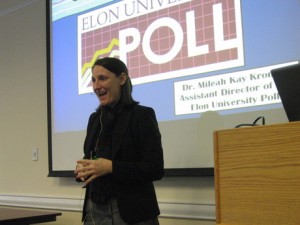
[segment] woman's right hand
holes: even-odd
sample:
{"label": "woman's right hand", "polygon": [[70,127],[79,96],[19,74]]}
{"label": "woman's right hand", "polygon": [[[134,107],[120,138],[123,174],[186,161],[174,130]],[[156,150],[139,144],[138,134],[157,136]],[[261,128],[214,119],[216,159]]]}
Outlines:
{"label": "woman's right hand", "polygon": [[86,178],[87,177],[82,176],[82,172],[78,172],[81,171],[83,171],[81,170],[85,167],[84,164],[80,163],[77,163],[76,170],[75,168],[74,174],[75,174],[77,179],[79,180],[77,181],[85,182]]}

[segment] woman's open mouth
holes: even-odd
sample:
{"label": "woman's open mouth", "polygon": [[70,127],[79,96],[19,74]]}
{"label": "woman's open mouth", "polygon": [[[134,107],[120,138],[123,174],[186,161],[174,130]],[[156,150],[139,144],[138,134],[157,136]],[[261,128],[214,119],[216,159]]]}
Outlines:
{"label": "woman's open mouth", "polygon": [[107,94],[107,91],[98,91],[94,92],[96,93],[98,97],[101,97]]}

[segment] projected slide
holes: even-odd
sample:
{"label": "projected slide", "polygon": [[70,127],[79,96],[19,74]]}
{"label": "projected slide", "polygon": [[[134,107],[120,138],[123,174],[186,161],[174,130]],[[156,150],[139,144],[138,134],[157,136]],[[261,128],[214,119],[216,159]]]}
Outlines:
{"label": "projected slide", "polygon": [[49,90],[51,110],[50,150],[50,174],[74,170],[74,162],[83,155],[82,149],[88,117],[97,107],[99,103],[92,90],[91,77],[91,68],[96,59],[108,56],[120,58],[128,66],[133,85],[133,98],[141,104],[152,107],[156,113],[162,135],[166,169],[194,169],[213,168],[213,159],[212,132],[217,129],[232,128],[239,123],[249,123],[259,116],[265,116],[267,121],[286,120],[279,95],[270,73],[272,69],[299,63],[300,39],[299,20],[300,2],[296,0],[285,1],[263,0],[102,0],[77,1],[63,0],[49,0],[49,37],[48,50],[50,54],[48,73],[51,88]]}

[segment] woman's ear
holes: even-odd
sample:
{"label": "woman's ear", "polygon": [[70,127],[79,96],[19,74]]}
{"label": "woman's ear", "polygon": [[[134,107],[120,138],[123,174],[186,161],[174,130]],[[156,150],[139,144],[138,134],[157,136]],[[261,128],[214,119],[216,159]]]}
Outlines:
{"label": "woman's ear", "polygon": [[122,72],[120,76],[120,84],[122,87],[125,83],[127,79],[127,74],[124,72]]}

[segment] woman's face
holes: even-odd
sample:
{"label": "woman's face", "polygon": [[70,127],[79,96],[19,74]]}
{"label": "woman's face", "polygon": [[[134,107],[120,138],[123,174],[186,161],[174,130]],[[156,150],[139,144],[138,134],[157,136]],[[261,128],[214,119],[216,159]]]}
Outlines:
{"label": "woman's face", "polygon": [[118,77],[113,73],[102,66],[97,65],[95,65],[92,71],[92,77],[93,89],[99,100],[101,104],[101,105],[105,106],[110,105],[115,103],[120,99],[121,95],[121,88],[124,83],[125,83],[126,79],[126,75],[127,74],[123,73]]}

